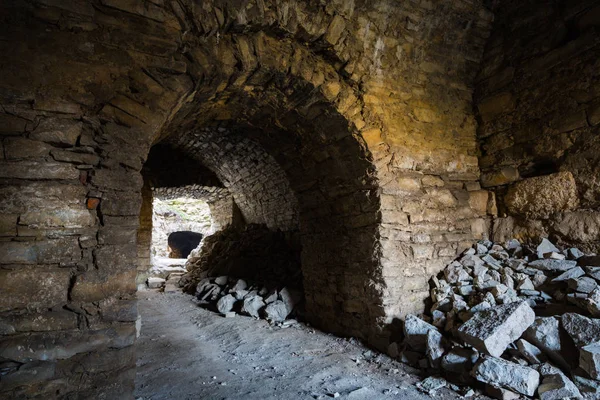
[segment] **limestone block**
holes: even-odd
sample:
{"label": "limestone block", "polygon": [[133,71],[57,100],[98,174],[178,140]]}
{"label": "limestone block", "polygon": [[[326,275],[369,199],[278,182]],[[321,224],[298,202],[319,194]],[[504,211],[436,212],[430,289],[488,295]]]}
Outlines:
{"label": "limestone block", "polygon": [[71,263],[79,261],[82,256],[78,241],[76,237],[64,237],[66,238],[41,240],[29,242],[0,242],[0,264],[48,264]]}
{"label": "limestone block", "polygon": [[540,385],[538,388],[538,393],[541,400],[561,400],[567,398],[581,398],[581,393],[575,384],[559,369],[549,364],[544,364],[539,369],[539,371],[542,376],[542,380]]}
{"label": "limestone block", "polygon": [[534,322],[535,316],[533,311],[526,302],[516,302],[493,308],[476,314],[459,328],[458,333],[463,340],[481,351],[496,357],[500,357],[507,347],[511,343],[520,337],[525,330]]}
{"label": "limestone block", "polygon": [[429,330],[440,333],[434,326],[413,315],[407,315],[404,324],[405,343],[414,349],[424,352],[426,349],[427,337]]}
{"label": "limestone block", "polygon": [[[259,312],[265,305],[263,300],[261,296],[255,295],[253,296],[249,296],[244,299],[243,304],[241,311],[243,313],[251,316],[255,318],[260,318]],[[281,302],[281,303],[285,309],[285,303]],[[269,304],[270,306],[276,302]]]}
{"label": "limestone block", "polygon": [[59,118],[53,119],[43,119],[36,128],[29,136],[30,139],[63,146],[74,146],[82,132],[83,127],[82,123],[74,120]]}
{"label": "limestone block", "polygon": [[57,305],[61,305],[67,302],[70,280],[70,272],[68,269],[50,268],[21,267],[13,270],[8,270],[0,269],[0,292],[3,294],[0,297],[0,311],[7,311],[26,308],[31,310],[40,309],[46,309]]}
{"label": "limestone block", "polygon": [[553,214],[558,212],[570,210],[577,208],[579,202],[577,192],[576,184],[571,172],[562,172],[554,174],[524,179],[510,187],[505,197],[505,203],[509,212],[514,215],[523,216],[529,219],[547,219]]}
{"label": "limestone block", "polygon": [[40,158],[49,154],[52,147],[43,142],[21,138],[7,138],[4,142],[4,149],[7,160],[11,160],[33,158]]}
{"label": "limestone block", "polygon": [[40,180],[50,179],[61,180],[70,180],[79,179],[80,171],[70,164],[51,162],[21,161],[12,162],[6,161],[0,161],[0,178],[12,178],[17,179]]}
{"label": "limestone block", "polygon": [[579,366],[589,374],[592,378],[596,380],[600,380],[600,342],[596,342],[583,347],[580,350],[580,355]]}
{"label": "limestone block", "polygon": [[445,355],[443,357],[441,363],[441,367],[445,370],[456,373],[466,373],[472,370],[479,357],[476,351],[469,348],[455,348],[450,351]]}
{"label": "limestone block", "polygon": [[112,275],[106,275],[96,270],[92,270],[84,273],[77,276],[70,295],[72,301],[89,303],[103,300],[103,299],[118,295],[131,294],[136,292],[136,269],[132,270]]}
{"label": "limestone block", "polygon": [[493,357],[483,357],[475,366],[471,374],[479,381],[520,393],[527,396],[533,396],[539,385],[540,375],[537,371],[531,368]]}
{"label": "limestone block", "polygon": [[469,191],[469,206],[473,209],[480,215],[485,215],[487,212],[488,204],[489,192],[484,190],[477,191]]}
{"label": "limestone block", "polygon": [[227,295],[222,297],[218,300],[217,305],[217,309],[221,314],[225,314],[231,311],[234,305],[237,300],[233,295],[229,294]]}
{"label": "limestone block", "polygon": [[528,263],[529,267],[541,270],[542,271],[568,271],[576,267],[577,263],[576,261],[567,260],[545,259],[541,259]]}
{"label": "limestone block", "polygon": [[287,317],[289,313],[288,310],[288,306],[284,302],[280,300],[276,300],[265,307],[265,318],[270,321],[275,322],[283,322]]}
{"label": "limestone block", "polygon": [[597,342],[600,337],[600,319],[588,318],[582,315],[573,313],[566,313],[561,316],[561,324],[563,328],[569,335],[577,347],[582,347]]}
{"label": "limestone block", "polygon": [[499,186],[508,184],[516,181],[521,177],[517,169],[513,167],[504,167],[499,171],[482,174],[481,181],[481,186],[485,188]]}

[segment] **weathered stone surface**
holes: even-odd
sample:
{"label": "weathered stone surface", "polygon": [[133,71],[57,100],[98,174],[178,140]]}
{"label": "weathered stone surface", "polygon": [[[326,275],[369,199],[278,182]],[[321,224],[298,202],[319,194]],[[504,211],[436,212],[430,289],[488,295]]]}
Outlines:
{"label": "weathered stone surface", "polygon": [[29,135],[30,139],[37,140],[53,144],[74,146],[82,130],[82,123],[80,122],[68,119],[54,119],[43,119],[33,132]]}
{"label": "weathered stone surface", "polygon": [[539,371],[542,376],[542,380],[540,385],[538,388],[538,393],[541,400],[559,400],[567,398],[581,398],[581,394],[575,384],[557,368],[549,364],[544,364],[540,367]]}
{"label": "weathered stone surface", "polygon": [[517,302],[496,307],[476,314],[469,320],[459,328],[458,333],[463,340],[481,351],[496,357],[500,356],[508,346],[511,343],[520,337],[523,332],[534,322],[535,316],[533,311],[526,302]]}
{"label": "weathered stone surface", "polygon": [[428,332],[432,330],[437,332],[437,328],[430,324],[413,315],[407,315],[404,324],[405,343],[416,350],[422,351],[426,351],[427,336]]}
{"label": "weathered stone surface", "polygon": [[5,155],[7,160],[29,159],[34,158],[40,158],[49,154],[52,147],[42,142],[23,138],[8,138],[3,142]]}
{"label": "weathered stone surface", "polygon": [[0,178],[8,178],[32,180],[74,180],[79,179],[80,173],[73,165],[64,163],[25,161],[0,161]]}
{"label": "weathered stone surface", "polygon": [[542,259],[540,260],[536,260],[528,264],[529,267],[535,268],[544,271],[567,271],[573,268],[577,265],[577,261],[565,260]]}
{"label": "weathered stone surface", "polygon": [[13,270],[0,269],[0,290],[3,294],[0,299],[0,311],[7,311],[21,309],[40,309],[65,304],[67,300],[68,291],[70,283],[70,273],[69,269],[51,268],[20,267]]}
{"label": "weathered stone surface", "polygon": [[537,247],[536,249],[537,255],[539,259],[545,258],[544,255],[548,253],[558,252],[560,251],[555,245],[546,238],[543,238],[541,242]]}
{"label": "weathered stone surface", "polygon": [[230,294],[227,295],[222,297],[218,300],[217,305],[217,309],[221,314],[225,314],[231,311],[234,305],[237,300],[235,297]]}
{"label": "weathered stone surface", "polygon": [[548,218],[553,214],[558,212],[576,209],[579,203],[576,185],[573,175],[569,172],[561,172],[559,173],[539,177],[529,178],[517,183],[510,188],[504,200],[511,214],[525,217],[531,219],[543,219]]}
{"label": "weathered stone surface", "polygon": [[479,381],[517,392],[529,396],[534,396],[540,380],[540,374],[534,369],[516,364],[505,360],[493,357],[483,357],[475,366],[471,374]]}
{"label": "weathered stone surface", "polygon": [[569,279],[568,283],[568,287],[578,292],[585,293],[591,293],[598,285],[596,281],[592,278],[583,276],[583,277]]}
{"label": "weathered stone surface", "polygon": [[262,297],[258,296],[249,296],[244,299],[242,309],[241,308],[242,313],[249,315],[255,318],[260,318],[259,312],[265,305]]}
{"label": "weathered stone surface", "polygon": [[147,280],[147,284],[149,288],[154,289],[160,288],[164,286],[166,281],[164,279],[156,277],[149,277]]}
{"label": "weathered stone surface", "polygon": [[580,349],[580,353],[579,366],[589,374],[592,378],[596,380],[600,380],[600,341],[585,346]]}
{"label": "weathered stone surface", "polygon": [[570,269],[556,277],[557,278],[552,279],[552,282],[558,282],[567,281],[570,279],[575,279],[585,275],[585,271],[580,267],[576,267],[571,269]]}
{"label": "weathered stone surface", "polygon": [[468,348],[455,348],[443,356],[441,362],[441,367],[445,370],[461,374],[469,372],[473,367],[479,358],[477,353],[473,350]]}
{"label": "weathered stone surface", "polygon": [[576,313],[566,313],[561,316],[561,326],[569,335],[573,340],[576,346],[581,347],[600,341],[600,319],[592,319]]}
{"label": "weathered stone surface", "polygon": [[267,320],[274,322],[283,322],[287,317],[289,313],[288,310],[288,306],[284,302],[280,300],[276,300],[265,307],[265,316]]}
{"label": "weathered stone surface", "polygon": [[558,319],[551,317],[538,317],[530,327],[525,332],[523,336],[524,338],[542,350],[548,356],[560,365],[563,366],[567,366],[568,364],[564,359],[561,353],[564,347],[562,340]]}
{"label": "weathered stone surface", "polygon": [[516,343],[520,353],[530,364],[538,364],[542,362],[545,358],[542,353],[540,349],[527,341],[523,339],[519,339]]}

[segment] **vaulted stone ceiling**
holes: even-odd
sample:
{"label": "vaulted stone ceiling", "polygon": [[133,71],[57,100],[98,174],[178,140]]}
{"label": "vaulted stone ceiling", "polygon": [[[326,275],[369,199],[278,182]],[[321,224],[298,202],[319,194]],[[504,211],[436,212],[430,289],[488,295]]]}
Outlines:
{"label": "vaulted stone ceiling", "polygon": [[[1,360],[12,371],[26,369],[37,372],[24,381],[10,380],[1,388],[13,397],[56,396],[128,398],[132,389],[135,333],[135,282],[143,166],[152,146],[169,146],[204,165],[229,189],[245,216],[284,229],[299,229],[308,317],[316,325],[331,332],[359,337],[385,350],[400,317],[421,309],[428,294],[427,278],[475,240],[494,233],[523,233],[524,238],[555,231],[564,239],[597,246],[597,226],[594,142],[597,135],[598,22],[590,0],[556,9],[536,1],[499,3],[495,28],[489,41],[494,15],[482,2],[330,1],[5,0],[0,7],[0,71],[0,220]],[[503,211],[504,192],[514,180],[556,170],[573,173],[584,210],[569,201],[548,207],[575,222],[550,229],[552,222],[526,221],[519,215],[497,218],[496,193]],[[550,78],[558,89],[575,80],[570,89],[549,91],[536,83]],[[540,118],[552,120],[542,132],[526,130]],[[544,37],[556,23],[565,29],[562,38]],[[522,155],[518,131],[533,151]],[[550,144],[535,145],[539,135]],[[574,39],[573,23],[582,36]]]}

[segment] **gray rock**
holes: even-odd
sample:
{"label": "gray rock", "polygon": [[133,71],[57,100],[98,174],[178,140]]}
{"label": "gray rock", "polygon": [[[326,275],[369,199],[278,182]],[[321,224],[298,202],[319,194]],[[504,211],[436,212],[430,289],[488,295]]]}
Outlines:
{"label": "gray rock", "polygon": [[532,368],[516,364],[499,358],[491,357],[483,357],[475,366],[471,374],[479,381],[529,396],[533,396],[539,384],[540,374]]}
{"label": "gray rock", "polygon": [[488,384],[485,389],[486,393],[491,397],[500,400],[519,400],[521,397],[521,395],[512,391],[501,388],[496,387]]}
{"label": "gray rock", "polygon": [[444,345],[444,340],[441,334],[437,331],[433,330],[429,330],[427,333],[426,342],[426,354],[429,360],[432,367],[439,367],[441,358],[444,354],[445,350]]}
{"label": "gray rock", "polygon": [[599,267],[587,266],[589,267],[585,267],[585,272],[586,270],[587,275],[597,280],[598,281],[600,281],[600,267]]}
{"label": "gray rock", "polygon": [[[580,391],[580,392],[592,395],[600,395],[600,381],[599,381],[576,375],[573,378],[574,383],[576,384]],[[600,397],[593,397],[596,399],[600,398]],[[585,397],[588,398],[593,398],[591,397]]]}
{"label": "gray rock", "polygon": [[578,249],[576,248],[569,248],[567,251],[567,257],[568,255],[569,259],[576,260],[585,255],[585,254]]}
{"label": "gray rock", "polygon": [[267,305],[265,309],[265,316],[267,320],[274,322],[283,322],[286,318],[288,314],[288,310],[287,306],[282,300],[277,300]]}
{"label": "gray rock", "polygon": [[464,281],[472,279],[467,271],[460,265],[454,265],[454,262],[444,269],[444,275],[447,282],[452,283],[456,283],[460,281]]}
{"label": "gray rock", "polygon": [[520,354],[531,364],[538,364],[544,361],[545,357],[540,349],[527,341],[523,339],[519,339],[516,343]]}
{"label": "gray rock", "polygon": [[531,279],[531,280],[533,284],[536,289],[543,285],[546,281],[547,281],[548,277],[542,273],[536,273]]}
{"label": "gray rock", "polygon": [[583,347],[580,350],[579,366],[590,375],[590,377],[596,380],[600,380],[600,340],[599,342],[593,343]]}
{"label": "gray rock", "polygon": [[475,315],[458,329],[458,334],[460,338],[480,351],[484,352],[493,356],[498,357],[504,352],[508,345],[520,337],[525,330],[534,322],[535,314],[529,305],[525,302],[516,302],[510,304],[499,306],[487,311],[480,312]]}
{"label": "gray rock", "polygon": [[551,317],[538,317],[530,327],[525,332],[523,336],[525,339],[542,350],[545,354],[561,366],[567,367],[568,363],[564,359],[561,353],[563,346],[560,333],[559,323],[558,319]]}
{"label": "gray rock", "polygon": [[549,253],[556,252],[560,252],[560,250],[551,243],[548,239],[544,238],[541,242],[536,249],[537,254],[538,258],[544,258],[544,254]]}
{"label": "gray rock", "polygon": [[516,289],[521,290],[534,290],[535,288],[533,284],[529,278],[525,278],[525,279],[519,281],[519,282],[517,285]]}
{"label": "gray rock", "polygon": [[546,271],[567,271],[577,266],[577,261],[565,260],[541,259],[528,263],[528,266],[539,270]]}
{"label": "gray rock", "polygon": [[219,276],[214,279],[214,283],[221,286],[227,284],[228,278],[227,276]]}
{"label": "gray rock", "polygon": [[487,266],[495,270],[499,270],[502,266],[500,262],[493,257],[491,255],[487,254],[480,259],[485,262]]}
{"label": "gray rock", "polygon": [[589,312],[595,317],[600,316],[600,287],[597,287],[590,293],[588,298],[585,301],[585,303]]}
{"label": "gray rock", "polygon": [[230,292],[235,292],[239,290],[246,290],[248,286],[246,282],[247,281],[241,280],[243,279],[238,279],[235,284],[234,284],[230,290]]}
{"label": "gray rock", "polygon": [[427,377],[422,381],[416,384],[416,387],[422,391],[430,395],[434,395],[436,391],[448,385],[448,382],[444,378],[438,377]]}
{"label": "gray rock", "polygon": [[567,281],[570,279],[575,279],[585,275],[585,271],[580,267],[576,267],[576,268],[571,269],[561,274],[557,277],[553,279],[552,278],[552,282],[556,282]]}
{"label": "gray rock", "polygon": [[432,330],[438,332],[437,328],[430,324],[413,315],[407,315],[404,324],[405,343],[414,349],[423,352],[426,350],[427,336],[428,331]]}
{"label": "gray rock", "polygon": [[266,297],[265,296],[264,302],[267,304],[269,304],[277,300],[278,300],[278,295],[277,291],[274,291],[271,293]]}
{"label": "gray rock", "polygon": [[469,348],[455,348],[442,357],[441,364],[442,369],[452,372],[459,373],[465,373],[470,371],[473,367],[477,361],[479,357],[476,351]]}
{"label": "gray rock", "polygon": [[147,280],[147,284],[149,288],[154,289],[163,287],[165,284],[166,280],[161,278],[155,277],[149,277]]}
{"label": "gray rock", "polygon": [[442,328],[445,326],[446,320],[446,316],[444,312],[437,310],[433,310],[435,311],[432,311],[432,324],[438,328]]}
{"label": "gray rock", "polygon": [[292,312],[297,304],[302,300],[303,296],[302,292],[285,287],[279,292],[279,299],[287,306],[288,316]]}
{"label": "gray rock", "polygon": [[596,281],[592,278],[583,276],[575,279],[569,279],[568,284],[569,288],[581,293],[590,293],[598,286]]}
{"label": "gray rock", "polygon": [[248,291],[246,290],[237,290],[231,294],[238,300],[242,300],[248,295]]}
{"label": "gray rock", "polygon": [[539,371],[542,376],[542,380],[540,385],[538,388],[538,394],[541,400],[559,400],[567,398],[581,398],[581,394],[575,384],[557,368],[549,364],[544,364],[539,369]]}
{"label": "gray rock", "polygon": [[566,313],[561,316],[561,323],[562,327],[569,335],[573,340],[577,347],[582,347],[600,341],[600,319],[592,319],[576,313]]}
{"label": "gray rock", "polygon": [[203,301],[208,300],[216,300],[219,295],[221,291],[221,289],[219,285],[214,284],[210,284],[205,286],[201,294],[198,295],[198,299]]}
{"label": "gray rock", "polygon": [[555,252],[550,252],[552,253],[548,253],[544,254],[544,258],[551,259],[562,260],[566,259],[566,256],[563,254]]}
{"label": "gray rock", "polygon": [[255,295],[252,296],[246,297],[243,301],[243,305],[241,311],[243,313],[251,316],[259,319],[259,312],[261,308],[265,305],[261,296]]}
{"label": "gray rock", "polygon": [[476,253],[479,254],[487,254],[488,252],[488,248],[482,244],[478,243],[475,245]]}
{"label": "gray rock", "polygon": [[217,305],[217,309],[221,314],[225,314],[231,311],[234,305],[237,300],[233,295],[229,294],[227,295],[222,297],[218,300]]}
{"label": "gray rock", "polygon": [[466,267],[473,268],[477,265],[477,266],[481,266],[485,264],[484,263],[478,256],[474,255],[466,255],[460,259],[460,263],[464,266]]}

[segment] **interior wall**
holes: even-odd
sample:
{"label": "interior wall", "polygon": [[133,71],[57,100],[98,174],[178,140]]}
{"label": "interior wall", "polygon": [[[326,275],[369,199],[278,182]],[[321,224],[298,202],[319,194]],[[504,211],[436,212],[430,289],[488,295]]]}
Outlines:
{"label": "interior wall", "polygon": [[0,6],[0,34],[0,52],[9,56],[0,59],[0,131],[2,138],[0,157],[0,227],[0,271],[1,363],[11,372],[2,377],[1,394],[13,398],[69,396],[84,398],[131,398],[135,368],[135,283],[143,165],[152,145],[175,131],[194,132],[214,121],[233,121],[265,133],[260,144],[284,170],[297,199],[302,242],[308,314],[316,325],[335,333],[360,337],[383,349],[390,334],[382,329],[404,313],[422,308],[429,271],[440,267],[469,241],[485,233],[484,217],[488,212],[489,194],[477,188],[478,175],[471,101],[471,83],[492,16],[479,2],[334,1],[330,3],[262,1],[190,1],[166,2],[94,0],[40,1],[4,0]]}
{"label": "interior wall", "polygon": [[476,102],[481,123],[477,133],[481,153],[482,185],[494,191],[498,197],[499,218],[495,221],[493,230],[496,240],[504,240],[513,236],[526,240],[547,236],[564,245],[574,245],[589,251],[597,251],[600,247],[600,216],[597,211],[600,204],[600,53],[600,2],[587,0],[548,2],[532,0],[498,2],[493,32],[487,47],[477,85]]}

